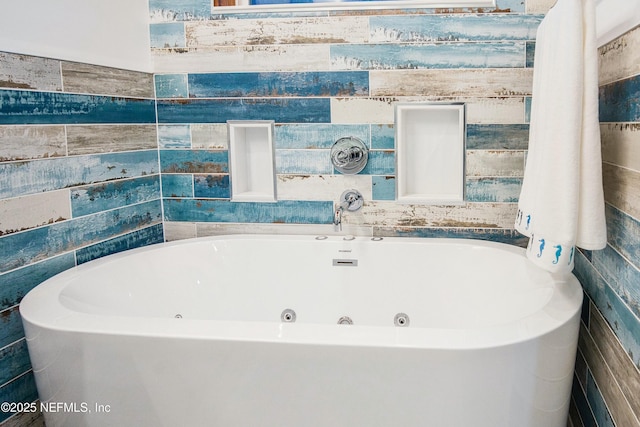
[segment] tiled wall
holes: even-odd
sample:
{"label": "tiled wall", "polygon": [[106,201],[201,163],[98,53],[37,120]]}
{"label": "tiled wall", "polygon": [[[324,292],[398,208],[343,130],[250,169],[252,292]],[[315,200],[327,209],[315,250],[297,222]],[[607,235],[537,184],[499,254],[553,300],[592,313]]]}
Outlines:
{"label": "tiled wall", "polygon": [[[107,254],[163,240],[153,75],[88,65],[0,52],[0,319],[0,402],[34,401],[37,397],[18,308],[21,298],[33,287],[45,279],[70,267]],[[30,414],[26,414],[17,425],[28,425]],[[11,414],[0,412],[0,422]]]}
{"label": "tiled wall", "polygon": [[576,274],[585,288],[586,296],[579,347],[573,397],[578,409],[571,413],[575,425],[594,426],[640,426],[640,319],[640,26],[600,48],[600,116],[603,153],[603,168],[608,234],[608,246],[603,251],[583,252],[576,258]]}
{"label": "tiled wall", "polygon": [[[225,16],[210,15],[210,0],[150,0],[152,52],[156,67],[157,116],[151,75],[53,60],[0,53],[0,286],[3,322],[0,328],[0,401],[26,401],[36,398],[17,307],[20,298],[35,284],[71,266],[108,253],[163,240],[162,219],[167,240],[227,232],[331,232],[332,205],[343,190],[354,187],[363,192],[367,202],[361,212],[345,215],[345,232],[368,235],[469,236],[520,244],[524,241],[512,228],[528,142],[527,111],[530,93],[535,29],[554,0],[499,0],[497,9],[388,11],[384,13],[309,13]],[[601,114],[609,245],[604,251],[582,253],[576,261],[577,273],[587,293],[570,420],[575,426],[639,426],[639,365],[640,201],[640,115],[638,108],[640,85],[640,29],[601,48]],[[395,102],[450,101],[467,103],[466,204],[459,206],[398,205],[395,201],[394,107]],[[276,119],[277,203],[230,203],[226,125],[228,119]],[[357,177],[336,174],[329,163],[329,146],[342,136],[358,136],[372,148],[370,165]],[[27,415],[15,422],[17,426],[29,424]],[[164,219],[160,204],[160,191],[164,202]]]}
{"label": "tiled wall", "polygon": [[[205,1],[150,0],[152,53],[155,64],[160,147],[166,236],[171,239],[235,231],[332,233],[333,205],[344,190],[353,187],[364,193],[365,205],[361,211],[343,216],[345,233],[371,235],[462,236],[485,238],[520,244],[523,239],[512,230],[528,138],[527,107],[531,89],[533,47],[537,26],[553,1],[499,1],[496,10],[435,9],[350,13],[304,12],[273,14],[210,15]],[[466,203],[458,206],[401,205],[395,202],[394,104],[421,101],[465,102],[467,106]],[[278,203],[230,203],[227,151],[226,120],[274,120]],[[329,158],[330,147],[339,137],[357,136],[371,148],[369,166],[357,176],[344,176],[334,171]]]}

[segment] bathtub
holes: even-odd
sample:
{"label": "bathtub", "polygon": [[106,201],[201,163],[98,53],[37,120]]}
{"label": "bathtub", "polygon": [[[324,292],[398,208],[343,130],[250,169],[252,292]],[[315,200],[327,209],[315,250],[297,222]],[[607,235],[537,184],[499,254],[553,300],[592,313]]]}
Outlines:
{"label": "bathtub", "polygon": [[558,427],[566,425],[582,298],[581,287],[574,276],[557,276],[536,268],[525,258],[523,249],[493,242],[449,239],[237,235],[195,239],[146,247],[99,259],[64,272],[40,284],[23,299],[20,308],[46,426],[168,426],[277,427],[309,426]]}

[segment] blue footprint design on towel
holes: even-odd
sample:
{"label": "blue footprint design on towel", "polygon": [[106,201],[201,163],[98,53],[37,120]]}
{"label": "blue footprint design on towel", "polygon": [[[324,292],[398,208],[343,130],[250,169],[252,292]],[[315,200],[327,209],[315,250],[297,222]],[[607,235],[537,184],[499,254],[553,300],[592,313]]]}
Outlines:
{"label": "blue footprint design on towel", "polygon": [[540,242],[539,250],[539,254],[536,256],[539,258],[541,257],[545,247],[545,239],[541,239],[537,241]]}
{"label": "blue footprint design on towel", "polygon": [[575,249],[575,245],[574,247],[573,245],[570,252],[569,261],[567,265],[570,265],[573,260],[574,253]]}
{"label": "blue footprint design on towel", "polygon": [[526,224],[526,228],[524,229],[528,230],[530,225],[531,219],[531,215],[527,215],[526,217],[527,219]]}
{"label": "blue footprint design on towel", "polygon": [[553,247],[556,248],[555,259],[552,263],[553,264],[558,264],[560,256],[561,256],[562,252],[562,247],[561,245],[557,245]]}

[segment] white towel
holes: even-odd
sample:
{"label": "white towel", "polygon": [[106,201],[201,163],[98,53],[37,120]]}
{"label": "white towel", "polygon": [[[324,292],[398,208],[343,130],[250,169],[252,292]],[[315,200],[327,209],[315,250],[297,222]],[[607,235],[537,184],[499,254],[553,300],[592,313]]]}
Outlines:
{"label": "white towel", "polygon": [[534,263],[552,272],[572,272],[576,246],[593,250],[605,248],[606,242],[606,226],[605,222],[598,106],[598,59],[595,30],[595,0],[559,0],[542,21],[537,31],[530,124],[529,148],[515,229],[530,238],[527,255]]}

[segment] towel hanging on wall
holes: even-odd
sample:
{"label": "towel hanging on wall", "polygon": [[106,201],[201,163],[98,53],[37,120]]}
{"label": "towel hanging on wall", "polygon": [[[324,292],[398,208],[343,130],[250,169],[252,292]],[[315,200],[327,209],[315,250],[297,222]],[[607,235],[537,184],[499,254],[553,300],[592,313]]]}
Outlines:
{"label": "towel hanging on wall", "polygon": [[516,230],[530,238],[527,253],[528,258],[541,267],[554,272],[572,272],[576,246],[593,250],[605,248],[606,242],[606,226],[605,222],[598,106],[598,61],[595,30],[595,0],[558,0],[542,21],[537,32],[530,121],[529,146],[526,166],[515,225]]}

